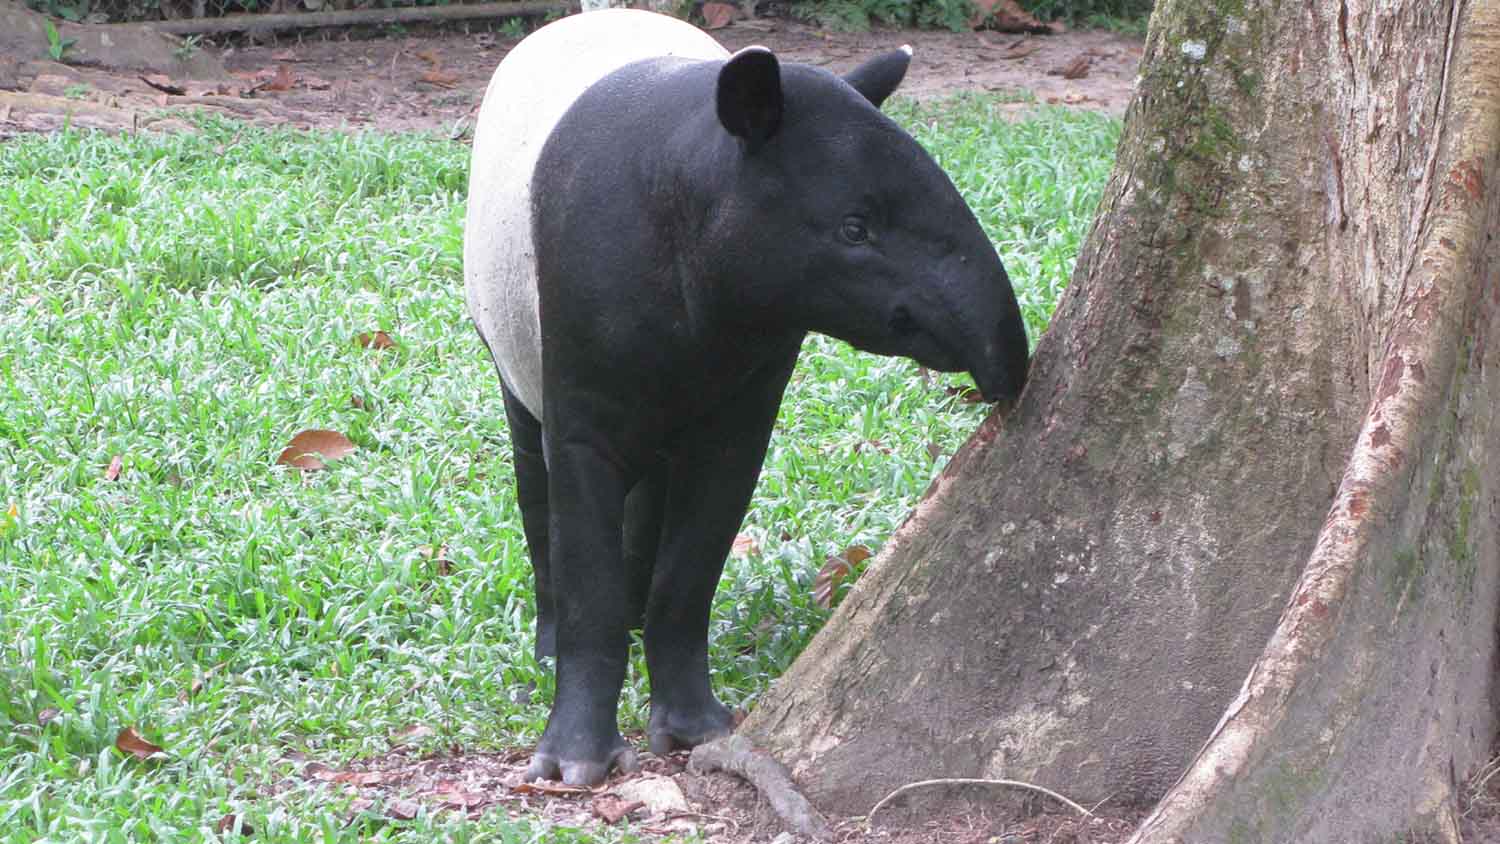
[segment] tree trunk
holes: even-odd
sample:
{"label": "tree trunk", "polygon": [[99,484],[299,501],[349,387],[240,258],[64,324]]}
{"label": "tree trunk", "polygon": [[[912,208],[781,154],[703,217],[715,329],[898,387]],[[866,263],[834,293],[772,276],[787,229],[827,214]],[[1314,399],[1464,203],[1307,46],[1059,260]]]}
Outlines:
{"label": "tree trunk", "polygon": [[1071,284],[1038,348],[1030,385],[1010,419],[987,419],[796,664],[760,703],[741,731],[785,761],[818,804],[857,814],[903,782],[934,777],[1007,777],[1050,787],[1084,803],[1157,804],[1135,841],[1361,841],[1413,832],[1456,838],[1453,792],[1492,740],[1500,565],[1496,529],[1500,474],[1500,374],[1493,346],[1500,292],[1500,4],[1492,0],[1305,0],[1159,0],[1114,172]]}

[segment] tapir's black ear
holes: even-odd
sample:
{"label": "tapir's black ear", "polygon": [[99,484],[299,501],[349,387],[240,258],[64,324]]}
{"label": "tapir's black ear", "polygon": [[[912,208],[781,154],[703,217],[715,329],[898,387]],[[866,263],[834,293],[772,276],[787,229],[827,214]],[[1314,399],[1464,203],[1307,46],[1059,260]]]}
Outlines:
{"label": "tapir's black ear", "polygon": [[878,108],[896,89],[903,79],[913,55],[911,46],[904,46],[871,59],[844,76],[844,80],[865,97]]}
{"label": "tapir's black ear", "polygon": [[752,150],[773,136],[780,126],[783,112],[783,99],[779,63],[774,54],[764,47],[750,46],[735,53],[720,70],[717,87],[717,111],[720,121],[730,133],[745,140]]}

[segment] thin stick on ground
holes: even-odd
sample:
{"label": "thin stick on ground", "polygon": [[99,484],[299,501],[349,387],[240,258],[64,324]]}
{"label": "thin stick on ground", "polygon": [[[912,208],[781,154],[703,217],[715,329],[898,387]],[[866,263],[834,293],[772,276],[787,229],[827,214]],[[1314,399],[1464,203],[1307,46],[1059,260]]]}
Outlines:
{"label": "thin stick on ground", "polygon": [[776,814],[791,832],[823,841],[831,840],[832,830],[826,820],[797,790],[786,768],[765,752],[757,750],[748,740],[739,736],[731,735],[697,747],[693,750],[689,764],[690,769],[699,773],[720,770],[735,774],[750,783],[766,796]]}
{"label": "thin stick on ground", "polygon": [[1022,781],[1005,779],[959,778],[943,778],[919,781],[906,784],[896,789],[877,802],[867,814],[867,818],[873,819],[877,812],[896,798],[919,788],[937,785],[976,785],[1018,788],[1029,790],[1045,795],[1067,806],[1087,819],[1095,816],[1093,812],[1072,800],[1046,787]]}

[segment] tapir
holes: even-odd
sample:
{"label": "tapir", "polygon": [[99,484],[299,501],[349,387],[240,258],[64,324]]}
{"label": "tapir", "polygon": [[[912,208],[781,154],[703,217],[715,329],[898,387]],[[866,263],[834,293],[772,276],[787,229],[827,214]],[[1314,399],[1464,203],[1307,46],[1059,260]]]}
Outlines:
{"label": "tapir", "polygon": [[583,13],[546,25],[514,47],[492,76],[476,121],[464,246],[466,300],[470,314],[498,370],[512,443],[519,505],[535,578],[537,657],[555,657],[556,687],[548,722],[525,776],[589,785],[638,763],[617,728],[617,704],[627,666],[630,629],[641,628],[651,687],[647,745],[656,754],[697,745],[732,730],[732,716],[709,689],[707,637],[711,599],[759,474],[782,395],[807,332],[822,332],[874,353],[905,356],[938,371],[968,371],[986,398],[1013,399],[1026,382],[1028,342],[1013,290],[995,250],[950,180],[915,140],[878,110],[907,72],[910,48],[879,54],[843,77],[750,46],[731,55],[709,36],[685,22],[655,13],[623,9]]}

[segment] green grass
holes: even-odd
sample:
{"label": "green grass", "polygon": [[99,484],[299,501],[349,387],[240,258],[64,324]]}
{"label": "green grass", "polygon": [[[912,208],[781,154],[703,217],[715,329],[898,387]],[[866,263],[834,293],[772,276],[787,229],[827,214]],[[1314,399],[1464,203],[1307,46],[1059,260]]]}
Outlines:
{"label": "green grass", "polygon": [[[529,573],[515,502],[499,386],[461,307],[461,249],[466,148],[427,138],[292,133],[208,122],[194,135],[115,137],[73,132],[0,144],[0,842],[209,840],[218,817],[234,811],[254,827],[257,842],[631,840],[630,832],[567,833],[493,811],[477,822],[441,814],[398,823],[369,812],[345,826],[348,797],[295,777],[307,758],[333,764],[389,750],[393,734],[417,723],[436,731],[421,747],[491,749],[532,743],[545,722],[545,703],[513,704],[512,689],[551,680],[532,660]],[[951,453],[984,413],[945,392],[953,377],[926,384],[908,361],[873,358],[819,337],[807,342],[746,528],[760,550],[730,564],[716,600],[712,662],[725,701],[747,706],[793,658],[827,615],[811,599],[811,580],[825,556],[857,542],[878,548],[937,471],[928,443]],[[1051,110],[1018,125],[992,119],[985,99],[896,111],[952,170],[1007,259],[1034,333],[1045,323],[1092,212],[1119,128],[1108,120]],[[272,465],[289,437],[311,426],[345,431],[361,448],[328,471],[303,475]],[[166,749],[166,759],[141,762],[114,751],[115,734],[130,724]],[[622,703],[622,727],[642,728],[648,692],[638,662]],[[400,345],[381,352],[358,348],[354,336],[387,329]],[[452,568],[443,574],[429,550],[444,545]],[[115,455],[124,466],[113,482],[103,475]]]}

